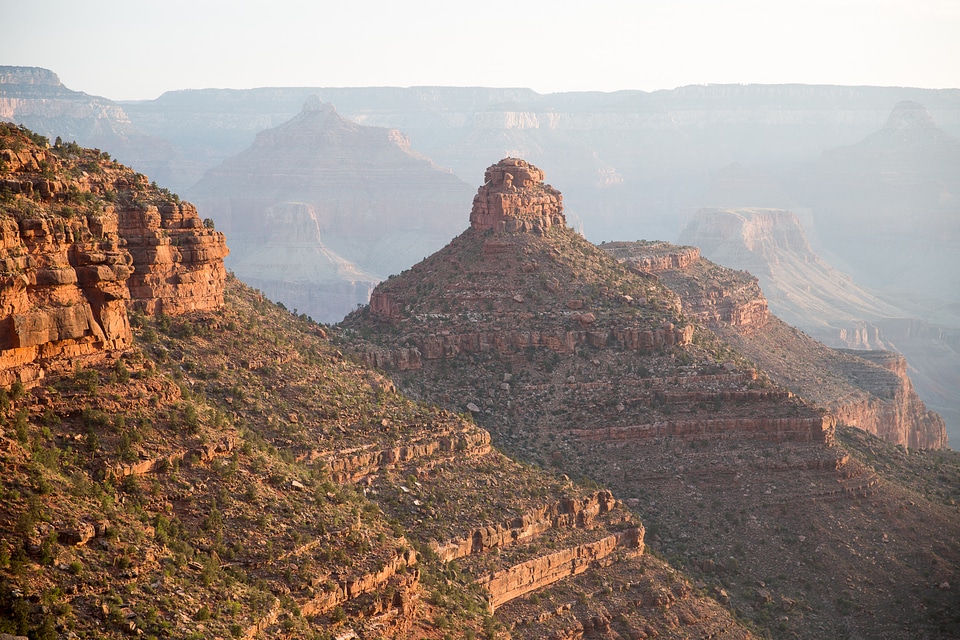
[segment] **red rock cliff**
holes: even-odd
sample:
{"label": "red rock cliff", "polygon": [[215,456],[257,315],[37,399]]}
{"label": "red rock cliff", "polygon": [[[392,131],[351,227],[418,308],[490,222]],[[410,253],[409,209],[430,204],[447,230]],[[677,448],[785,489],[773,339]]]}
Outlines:
{"label": "red rock cliff", "polygon": [[132,340],[127,314],[128,306],[150,313],[179,314],[190,310],[211,309],[222,304],[224,277],[223,257],[227,252],[223,235],[203,226],[194,207],[150,184],[147,178],[108,160],[106,154],[69,144],[46,148],[46,140],[6,123],[0,126],[0,294],[0,385],[37,382],[51,366],[70,367],[66,359],[126,349]]}
{"label": "red rock cliff", "polygon": [[224,282],[226,276],[223,261],[228,252],[223,234],[204,227],[193,204],[184,202],[160,203],[160,205],[138,204],[120,209],[118,213],[120,235],[126,241],[135,269],[128,283],[131,296],[131,306],[152,315],[158,314],[177,315],[190,311],[214,309],[222,305]]}
{"label": "red rock cliff", "polygon": [[483,184],[474,199],[470,219],[471,226],[476,229],[515,232],[527,232],[542,235],[553,225],[565,226],[565,218],[562,212],[562,197],[559,191],[543,183],[544,175],[540,169],[521,159],[506,158],[486,169]]}

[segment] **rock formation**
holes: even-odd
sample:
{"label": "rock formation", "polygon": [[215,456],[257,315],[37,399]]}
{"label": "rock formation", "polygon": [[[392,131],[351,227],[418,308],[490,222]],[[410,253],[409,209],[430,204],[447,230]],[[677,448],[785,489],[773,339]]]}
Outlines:
{"label": "rock formation", "polygon": [[[767,300],[776,315],[829,346],[844,348],[894,350],[902,353],[910,363],[912,384],[904,372],[898,385],[912,399],[908,404],[919,402],[913,386],[926,403],[942,415],[952,436],[960,438],[960,421],[957,416],[960,400],[952,383],[960,378],[955,356],[959,345],[949,325],[931,326],[910,316],[920,310],[904,302],[888,299],[860,285],[849,275],[835,269],[812,250],[798,216],[788,211],[764,209],[702,209],[690,222],[681,236],[682,242],[698,245],[710,259],[728,267],[748,270],[758,276],[765,295],[753,296],[758,300]],[[943,438],[933,434],[916,439],[909,435],[911,427],[882,425],[875,420],[857,420],[853,424],[875,424],[866,430],[876,433],[899,433],[893,441],[923,443],[915,446],[933,446]],[[694,277],[672,280],[677,286],[686,287],[685,283],[702,281],[707,272],[699,268]],[[925,407],[919,414],[907,409],[906,414],[925,422]],[[691,291],[683,297],[689,302],[693,296]]]}
{"label": "rock formation", "polygon": [[[769,315],[755,278],[737,284],[706,278],[683,291],[670,291],[654,271],[701,263],[697,250],[640,243],[648,252],[634,251],[630,243],[609,243],[598,249],[564,226],[562,199],[554,189],[543,186],[543,172],[523,161],[509,157],[488,168],[470,214],[471,228],[434,255],[407,272],[378,285],[367,310],[350,315],[344,325],[374,335],[357,348],[366,362],[426,377],[439,387],[458,383],[432,371],[449,361],[510,362],[526,359],[537,372],[535,381],[503,382],[492,389],[493,397],[521,399],[551,395],[552,411],[583,417],[582,427],[560,430],[565,437],[582,441],[657,438],[735,437],[766,438],[774,441],[827,442],[832,438],[833,420],[795,402],[787,391],[772,389],[741,363],[726,362],[728,369],[701,351],[681,374],[661,353],[692,352],[697,320],[709,325],[731,322],[744,331],[761,331]],[[716,405],[732,406],[726,418],[675,415],[681,406]],[[574,355],[617,372],[617,384],[578,366],[555,368]],[[542,428],[544,437],[557,437],[558,425],[546,419],[524,433],[525,440]],[[620,408],[612,411],[590,412],[580,402]],[[482,411],[488,399],[482,394],[470,397],[477,411]],[[639,368],[625,363],[649,357],[657,364]]]}
{"label": "rock formation", "polygon": [[223,235],[204,227],[193,206],[168,197],[149,185],[147,178],[105,159],[100,153],[65,144],[48,150],[41,140],[9,124],[0,129],[0,188],[4,194],[0,206],[0,254],[5,282],[0,299],[0,384],[36,382],[50,365],[69,368],[72,358],[122,350],[132,343],[127,308],[154,314],[178,315],[190,311],[215,309],[222,304],[225,273],[222,259],[227,252]]}
{"label": "rock formation", "polygon": [[312,97],[296,117],[278,127],[260,132],[252,146],[210,171],[189,193],[192,200],[230,236],[232,251],[228,264],[243,280],[252,282],[270,297],[324,322],[335,321],[367,300],[370,290],[377,281],[404,269],[441,246],[445,240],[464,227],[451,213],[469,200],[469,186],[410,150],[408,141],[399,131],[359,125],[342,119],[331,105]]}
{"label": "rock formation", "polygon": [[[524,225],[522,216],[491,215],[485,196],[517,183],[497,164],[504,178],[482,186],[470,229],[412,269],[377,286],[369,306],[345,318],[342,333],[362,359],[391,371],[398,388],[469,414],[492,434],[492,443],[524,459],[569,474],[601,477],[628,506],[648,516],[644,544],[681,556],[722,597],[740,601],[747,616],[765,626],[758,598],[790,611],[802,591],[817,613],[788,614],[780,631],[814,638],[831,624],[828,609],[841,595],[866,604],[871,597],[851,596],[844,585],[826,580],[822,589],[767,588],[785,558],[812,579],[806,547],[783,537],[768,551],[768,536],[788,525],[794,536],[810,526],[827,527],[852,509],[863,508],[865,521],[886,522],[887,508],[860,501],[896,502],[900,498],[846,447],[850,423],[906,447],[943,447],[942,421],[916,403],[895,359],[884,367],[815,342],[770,314],[756,277],[708,262],[694,248],[647,242],[590,245],[561,224]],[[535,555],[514,551],[511,542],[545,526],[546,519],[524,513],[510,524],[500,519],[455,536],[437,536],[436,551],[457,559],[458,567],[484,568],[479,581],[498,617],[524,620],[512,630],[531,638],[548,631],[564,638],[611,631],[611,616],[595,612],[572,619],[560,605],[552,613],[529,609],[547,593],[566,594],[581,568],[629,556],[631,544],[620,545],[609,533],[584,531],[576,544],[556,544]],[[864,636],[914,633],[885,613],[864,623]],[[676,592],[652,589],[629,597],[635,602],[669,606],[686,591],[681,585]],[[834,564],[852,566],[861,561],[856,546],[829,551]],[[743,523],[735,540],[724,535],[730,522]],[[472,550],[499,549],[498,562]],[[561,594],[546,601],[562,605]]]}
{"label": "rock formation", "polygon": [[861,287],[848,275],[835,270],[811,249],[800,221],[794,213],[785,210],[752,208],[748,209],[701,209],[681,233],[680,243],[697,245],[711,261],[731,268],[744,270],[758,276],[761,286],[775,313],[789,323],[802,328],[818,339],[834,346],[865,349],[886,347],[875,324],[880,318],[894,317],[899,311],[894,306]]}
{"label": "rock formation", "polygon": [[487,169],[484,175],[484,185],[480,187],[474,199],[470,219],[471,228],[481,231],[487,230],[515,232],[522,231],[544,235],[554,225],[565,227],[566,221],[562,211],[562,197],[558,191],[543,183],[543,171],[523,160],[512,158],[506,158]]}
{"label": "rock formation", "polygon": [[134,271],[128,284],[133,308],[151,315],[178,315],[190,311],[214,309],[222,305],[225,274],[223,259],[228,254],[224,234],[204,227],[193,204],[182,202],[139,205],[121,208],[118,215],[120,221],[119,232],[132,256]]}

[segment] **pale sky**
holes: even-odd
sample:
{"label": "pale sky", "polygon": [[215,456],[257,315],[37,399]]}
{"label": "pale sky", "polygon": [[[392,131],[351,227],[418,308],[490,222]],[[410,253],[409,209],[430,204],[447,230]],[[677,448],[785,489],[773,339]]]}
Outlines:
{"label": "pale sky", "polygon": [[543,93],[575,90],[668,89],[691,84],[728,83],[793,83],[899,86],[960,88],[960,0],[585,0],[521,1],[483,0],[467,3],[450,0],[256,1],[250,0],[1,0],[0,64],[44,67],[53,70],[69,88],[117,100],[154,98],[165,91],[185,88],[283,86],[459,86],[528,87]]}

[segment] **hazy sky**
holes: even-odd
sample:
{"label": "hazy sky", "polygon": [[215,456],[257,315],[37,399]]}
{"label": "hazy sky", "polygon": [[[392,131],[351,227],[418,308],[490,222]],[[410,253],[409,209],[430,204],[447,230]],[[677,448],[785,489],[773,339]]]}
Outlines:
{"label": "hazy sky", "polygon": [[429,85],[529,87],[541,92],[576,90],[662,89],[701,83],[807,83],[914,86],[931,88],[960,87],[960,0],[658,0],[521,1],[483,0],[473,2],[410,0],[299,1],[205,0],[20,0],[4,3],[0,25],[0,64],[46,67],[56,72],[69,88],[114,99],[150,99],[167,90],[204,87]]}

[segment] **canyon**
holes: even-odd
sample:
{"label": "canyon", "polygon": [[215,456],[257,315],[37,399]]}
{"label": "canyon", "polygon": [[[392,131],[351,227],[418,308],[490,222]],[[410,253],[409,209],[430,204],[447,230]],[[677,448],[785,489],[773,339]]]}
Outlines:
{"label": "canyon", "polygon": [[[490,156],[519,155],[537,162],[565,185],[565,205],[573,225],[593,240],[659,237],[697,245],[683,230],[701,208],[736,210],[781,209],[796,214],[818,259],[803,251],[781,263],[814,277],[809,290],[794,287],[782,297],[760,263],[752,262],[778,315],[833,346],[894,349],[907,356],[919,394],[946,418],[949,430],[960,438],[956,374],[955,252],[959,117],[957,90],[787,85],[682,87],[671,91],[539,94],[525,89],[445,88],[268,88],[249,90],[172,91],[152,101],[117,103],[64,88],[52,71],[5,66],[0,77],[0,117],[24,123],[50,136],[76,136],[83,144],[108,146],[131,165],[199,201],[191,189],[209,171],[241,152],[246,155],[214,180],[240,190],[283,166],[284,152],[256,146],[256,134],[300,117],[304,103],[317,98],[352,124],[402,131],[403,143],[468,181],[483,170]],[[313,204],[299,192],[261,206],[250,228],[262,230],[250,252],[238,237],[231,266],[273,298],[323,321],[334,321],[363,302],[376,282],[415,263],[460,229],[445,228],[420,246],[421,236],[383,226],[383,237],[371,237],[356,215],[357,231],[329,232],[325,212],[350,204]],[[373,166],[357,166],[356,182],[336,183],[355,205],[375,209],[366,180],[388,180]],[[386,266],[377,259],[407,245],[418,246]],[[222,199],[213,218],[234,237],[221,211],[231,206]],[[443,220],[456,220],[453,201],[431,205],[446,212]],[[302,157],[295,140],[287,140],[289,158]],[[744,261],[728,261],[708,252],[708,258],[742,269]],[[437,186],[425,186],[418,196],[433,199]]]}
{"label": "canyon", "polygon": [[[4,169],[6,215],[4,263],[26,291],[11,298],[10,344],[22,339],[40,348],[21,354],[2,397],[0,549],[0,609],[7,630],[37,635],[59,625],[87,638],[143,634],[304,637],[319,631],[340,637],[441,637],[465,628],[492,637],[750,637],[766,635],[932,638],[956,634],[957,506],[960,463],[944,446],[943,422],[913,394],[901,356],[827,348],[776,319],[755,277],[708,262],[695,248],[652,242],[591,244],[567,227],[566,201],[534,164],[512,156],[488,168],[468,220],[466,198],[447,235],[472,225],[438,252],[377,285],[368,307],[354,311],[341,326],[327,327],[277,306],[223,271],[224,236],[199,219],[206,214],[96,152],[13,129]],[[266,212],[279,240],[285,227],[331,258],[350,262],[318,243],[319,211],[286,200]],[[313,132],[350,130],[329,106],[310,100],[298,118],[324,120]]]}
{"label": "canyon", "polygon": [[468,416],[405,398],[388,378],[356,362],[337,331],[280,307],[223,270],[224,235],[200,221],[194,207],[97,151],[47,140],[23,128],[2,125],[2,179],[4,295],[4,375],[0,399],[0,634],[104,638],[207,635],[219,637],[446,637],[451,631],[533,638],[594,630],[631,636],[751,638],[755,635],[715,598],[695,591],[687,576],[644,550],[644,526],[611,491],[511,459],[491,445],[491,435]]}

